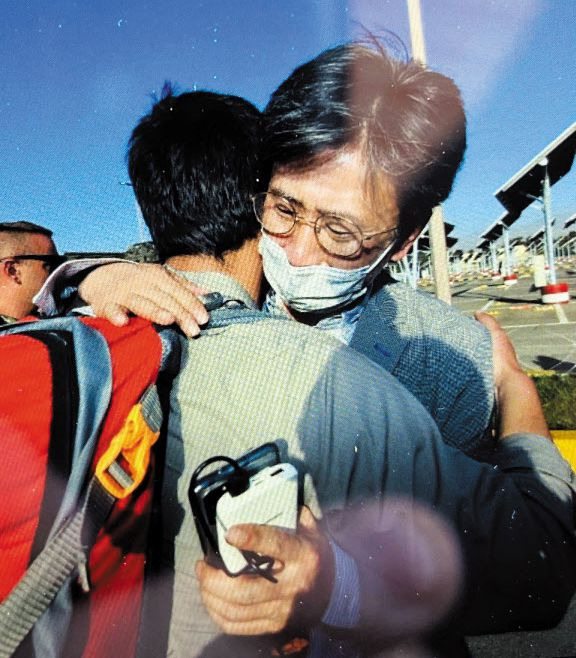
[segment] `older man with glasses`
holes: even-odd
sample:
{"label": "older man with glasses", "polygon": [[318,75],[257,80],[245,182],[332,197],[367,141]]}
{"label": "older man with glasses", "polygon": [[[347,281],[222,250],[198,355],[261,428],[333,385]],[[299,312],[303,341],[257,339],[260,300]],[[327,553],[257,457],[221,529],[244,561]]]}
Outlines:
{"label": "older man with glasses", "polygon": [[[255,210],[263,230],[259,248],[265,275],[270,287],[263,308],[273,315],[285,315],[327,332],[388,370],[419,399],[432,415],[448,443],[477,456],[490,444],[494,406],[491,342],[486,329],[449,306],[392,278],[386,266],[403,258],[428,221],[434,208],[448,197],[466,147],[466,120],[458,88],[449,78],[411,62],[396,60],[378,46],[350,43],[331,49],[297,68],[273,94],[263,114],[261,137],[261,164],[264,177],[254,187],[255,194],[269,182],[267,192],[254,198]],[[198,307],[185,288],[161,268],[147,268],[118,275],[118,269],[90,274],[82,286],[82,296],[97,312],[118,323],[126,322],[126,309],[163,324],[177,321],[190,336],[198,333]]]}
{"label": "older man with glasses", "polygon": [[20,319],[30,314],[34,310],[33,298],[54,268],[66,260],[57,253],[56,247],[52,239],[52,230],[30,222],[0,222],[0,324],[6,324]]}
{"label": "older man with glasses", "polygon": [[[269,282],[293,314],[299,311],[317,313],[330,306],[332,314],[350,305],[358,297],[366,293],[372,280],[380,271],[379,266],[390,252],[398,234],[398,226],[375,230],[368,230],[364,227],[362,218],[348,214],[341,215],[328,211],[312,213],[298,200],[287,195],[280,189],[272,187],[269,191],[255,195],[252,200],[256,216],[262,227],[268,260],[290,274],[288,278],[274,276],[275,267],[269,267]],[[292,268],[270,238],[283,247],[290,240],[294,230],[298,226],[312,227],[316,243],[306,244],[304,251],[309,252],[320,251],[320,269],[311,269]],[[340,267],[322,267],[322,261],[329,260],[340,261]],[[316,264],[317,256],[311,254],[311,265]],[[354,269],[344,267],[352,262]],[[313,217],[312,221],[305,219],[309,215]]]}

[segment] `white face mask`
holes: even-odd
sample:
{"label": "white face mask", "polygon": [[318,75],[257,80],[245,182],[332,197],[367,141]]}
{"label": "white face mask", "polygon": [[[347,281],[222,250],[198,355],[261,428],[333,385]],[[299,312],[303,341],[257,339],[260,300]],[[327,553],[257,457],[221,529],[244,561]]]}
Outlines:
{"label": "white face mask", "polygon": [[262,256],[264,273],[269,283],[276,293],[287,306],[298,312],[317,312],[341,307],[357,299],[366,293],[369,285],[373,279],[385,265],[385,258],[392,249],[394,242],[390,244],[374,262],[356,269],[344,269],[332,267],[324,264],[297,267],[290,264],[284,249],[264,232],[259,244],[259,250]]}

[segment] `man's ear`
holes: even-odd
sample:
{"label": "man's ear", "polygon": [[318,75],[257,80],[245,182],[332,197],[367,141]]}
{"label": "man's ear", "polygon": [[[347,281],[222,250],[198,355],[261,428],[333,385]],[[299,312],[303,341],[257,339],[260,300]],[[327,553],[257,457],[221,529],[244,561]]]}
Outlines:
{"label": "man's ear", "polygon": [[12,280],[17,284],[21,284],[20,270],[18,264],[13,260],[5,260],[2,264],[2,274],[3,276]]}
{"label": "man's ear", "polygon": [[398,262],[405,257],[415,241],[419,236],[423,229],[424,228],[420,227],[415,229],[401,245],[399,249],[391,256],[390,260],[394,262]]}

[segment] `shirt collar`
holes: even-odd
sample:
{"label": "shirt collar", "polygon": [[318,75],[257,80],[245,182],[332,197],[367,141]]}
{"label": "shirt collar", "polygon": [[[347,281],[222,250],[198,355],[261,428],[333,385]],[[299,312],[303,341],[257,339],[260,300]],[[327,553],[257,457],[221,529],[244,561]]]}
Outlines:
{"label": "shirt collar", "polygon": [[[345,344],[349,344],[351,340],[360,316],[367,304],[370,296],[368,293],[361,301],[348,310],[323,318],[314,326],[320,330],[325,331]],[[263,310],[272,315],[289,316],[284,306],[273,290],[269,290],[264,302]]]}

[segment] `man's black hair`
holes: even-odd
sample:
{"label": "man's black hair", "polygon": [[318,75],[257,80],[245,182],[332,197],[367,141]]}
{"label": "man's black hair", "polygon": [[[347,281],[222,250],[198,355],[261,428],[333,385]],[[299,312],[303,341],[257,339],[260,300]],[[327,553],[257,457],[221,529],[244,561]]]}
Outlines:
{"label": "man's black hair", "polygon": [[299,169],[320,164],[344,148],[360,148],[366,157],[368,189],[376,189],[383,175],[393,184],[400,213],[400,238],[406,238],[414,228],[423,227],[430,218],[432,208],[447,198],[466,147],[466,121],[459,91],[452,80],[413,61],[402,61],[392,58],[377,43],[367,44],[352,42],[326,51],[296,69],[274,93],[263,114],[263,161],[276,168]]}
{"label": "man's black hair", "polygon": [[153,107],[150,113],[142,118],[131,135],[127,157],[130,178],[143,216],[147,224],[161,261],[176,255],[204,255],[222,257],[226,251],[239,249],[246,240],[256,236],[260,230],[252,209],[250,196],[267,184],[260,180],[258,168],[260,113],[251,103],[239,97],[203,91],[174,94],[169,85],[165,85],[162,97]]}
{"label": "man's black hair", "polygon": [[15,221],[13,222],[0,222],[0,233],[5,233],[28,234],[28,233],[45,235],[47,237],[52,238],[53,233],[50,229],[34,223],[26,221]]}

